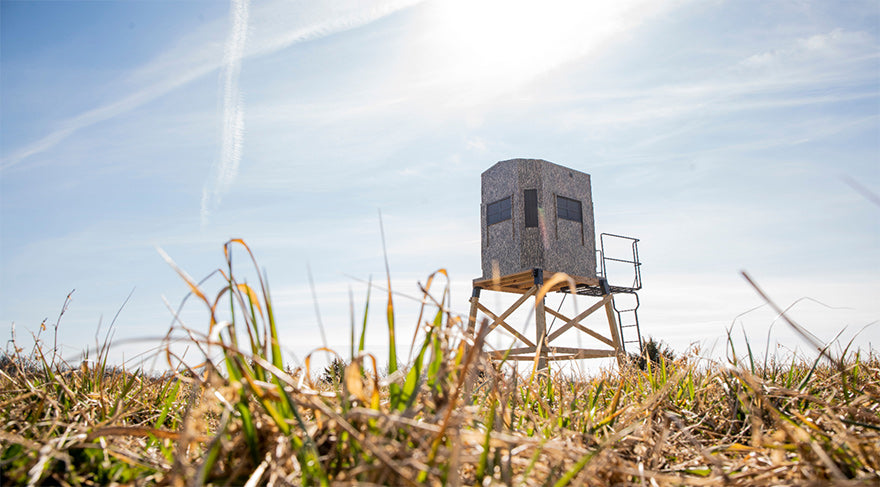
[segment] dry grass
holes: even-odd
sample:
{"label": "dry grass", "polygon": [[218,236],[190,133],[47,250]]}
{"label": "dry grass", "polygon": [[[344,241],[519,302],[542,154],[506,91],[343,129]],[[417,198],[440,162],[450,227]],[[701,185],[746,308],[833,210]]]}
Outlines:
{"label": "dry grass", "polygon": [[[103,352],[92,367],[70,367],[44,358],[38,345],[29,355],[17,349],[3,357],[0,372],[0,446],[0,484],[96,485],[119,483],[174,485],[448,485],[879,485],[880,472],[880,358],[873,354],[754,367],[748,354],[737,364],[700,361],[693,356],[649,366],[646,371],[633,366],[577,379],[560,373],[519,375],[506,368],[487,364],[475,344],[462,339],[462,323],[445,309],[446,290],[436,302],[430,291],[434,276],[427,281],[415,362],[380,381],[374,356],[357,347],[335,384],[311,383],[307,371],[291,371],[282,363],[268,289],[262,282],[257,290],[234,279],[230,249],[242,242],[227,243],[228,268],[222,272],[224,283],[214,300],[186,277],[210,315],[208,334],[187,330],[194,345],[222,349],[223,359],[199,372],[158,376],[107,368]],[[393,329],[393,302],[388,294],[388,327]],[[169,349],[168,362],[179,370]],[[220,322],[221,307],[230,314]],[[388,362],[397,363],[393,347]]]}

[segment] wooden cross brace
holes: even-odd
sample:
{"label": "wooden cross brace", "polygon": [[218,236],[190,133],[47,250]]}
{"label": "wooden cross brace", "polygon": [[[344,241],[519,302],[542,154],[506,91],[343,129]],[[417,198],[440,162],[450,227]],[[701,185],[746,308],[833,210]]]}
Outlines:
{"label": "wooden cross brace", "polygon": [[[476,286],[470,300],[471,306],[468,325],[469,334],[473,334],[476,322],[476,316],[478,309],[492,320],[489,326],[489,333],[500,326],[523,343],[525,347],[512,348],[508,350],[489,351],[488,355],[494,359],[504,359],[516,361],[531,361],[538,357],[538,370],[545,368],[547,360],[566,360],[608,357],[617,357],[619,364],[622,359],[622,349],[617,322],[613,306],[613,295],[609,293],[601,296],[600,300],[573,318],[569,318],[561,313],[545,307],[543,297],[535,300],[536,326],[536,339],[534,343],[505,321],[513,313],[539,292],[539,286],[536,284],[522,291],[520,297],[504,311],[497,315],[480,302],[480,288]],[[606,345],[610,349],[588,349],[552,346],[552,342],[573,327]],[[580,323],[589,316],[604,307],[609,325],[610,339]],[[561,327],[548,336],[546,332],[546,313],[565,322]]]}

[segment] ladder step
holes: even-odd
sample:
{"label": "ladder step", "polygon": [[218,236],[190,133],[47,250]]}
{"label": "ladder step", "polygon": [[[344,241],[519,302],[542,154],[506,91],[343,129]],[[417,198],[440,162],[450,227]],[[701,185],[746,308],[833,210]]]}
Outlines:
{"label": "ladder step", "polygon": [[[634,292],[637,287],[632,289],[632,293],[635,297],[634,307],[623,309],[617,309],[617,303],[614,304],[617,315],[621,344],[624,351],[628,348],[640,348],[642,344],[640,326],[638,314],[639,301],[638,300],[638,294]],[[627,330],[633,328],[636,330]]]}

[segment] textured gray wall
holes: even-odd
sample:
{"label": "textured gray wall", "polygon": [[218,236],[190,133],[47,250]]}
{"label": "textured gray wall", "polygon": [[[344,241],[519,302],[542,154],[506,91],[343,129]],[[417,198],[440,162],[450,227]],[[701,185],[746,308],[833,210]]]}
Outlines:
{"label": "textured gray wall", "polygon": [[[493,274],[493,262],[497,262],[499,272],[502,276],[538,267],[551,272],[565,272],[572,275],[593,278],[596,274],[594,221],[589,174],[537,159],[514,159],[496,163],[482,174],[481,222],[483,278],[491,278]],[[487,227],[486,212],[488,204],[511,196],[511,219]],[[557,218],[557,195],[580,201],[582,206],[582,223]],[[537,190],[539,213],[538,227],[525,228],[524,192],[527,188]]]}

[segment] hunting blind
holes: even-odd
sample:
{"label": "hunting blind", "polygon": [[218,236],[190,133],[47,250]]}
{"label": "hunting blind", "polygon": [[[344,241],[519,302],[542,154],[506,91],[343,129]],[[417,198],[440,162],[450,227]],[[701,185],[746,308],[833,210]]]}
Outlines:
{"label": "hunting blind", "polygon": [[[490,319],[489,332],[501,326],[523,346],[488,352],[498,358],[506,356],[508,360],[533,360],[538,355],[540,368],[546,367],[546,361],[609,357],[621,358],[626,352],[626,343],[642,345],[637,316],[638,298],[636,292],[641,286],[636,238],[601,233],[598,250],[595,235],[590,175],[540,159],[515,159],[498,162],[481,175],[481,251],[482,277],[474,280],[468,326],[471,333],[475,332],[478,310]],[[549,291],[599,297],[599,301],[571,319],[544,306],[544,297]],[[527,302],[535,296],[536,337],[533,342],[504,320]],[[520,294],[512,306],[497,315],[479,300],[482,290]],[[601,348],[580,348],[553,346],[552,341],[569,330],[585,333],[601,344]],[[586,317],[603,307],[610,327],[606,336],[581,324]],[[610,285],[606,275],[609,264],[622,264],[632,278]],[[630,294],[635,304],[620,310],[615,304],[614,294]],[[626,250],[625,255],[607,256],[604,247],[612,241]],[[550,334],[546,325],[546,314],[564,324]]]}
{"label": "hunting blind", "polygon": [[482,174],[482,264],[483,278],[491,278],[494,274],[507,275],[535,268],[553,272],[557,271],[584,277],[596,277],[595,238],[590,180],[590,175],[541,160],[531,159],[515,159],[497,163]]}

